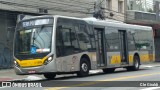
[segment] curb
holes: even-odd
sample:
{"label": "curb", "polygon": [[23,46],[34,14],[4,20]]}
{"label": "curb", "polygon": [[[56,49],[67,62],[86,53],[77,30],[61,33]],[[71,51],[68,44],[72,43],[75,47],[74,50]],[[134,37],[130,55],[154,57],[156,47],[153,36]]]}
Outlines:
{"label": "curb", "polygon": [[14,81],[14,79],[12,78],[0,78],[0,82],[10,81]]}

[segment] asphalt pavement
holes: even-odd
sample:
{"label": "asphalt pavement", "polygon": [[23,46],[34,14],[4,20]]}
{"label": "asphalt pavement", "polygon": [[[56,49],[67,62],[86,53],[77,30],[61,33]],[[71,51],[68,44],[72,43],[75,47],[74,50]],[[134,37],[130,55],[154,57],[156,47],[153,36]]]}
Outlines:
{"label": "asphalt pavement", "polygon": [[[78,89],[85,90],[160,90],[160,67],[160,63],[158,62],[154,63],[153,63],[142,65],[139,71],[125,71],[127,70],[122,68],[116,69],[115,73],[105,74],[101,71],[103,70],[93,70],[90,72],[90,76],[81,78],[77,77],[76,76],[75,74],[65,75],[58,75],[58,77],[54,80],[47,80],[41,75],[30,75],[20,76],[15,74],[13,69],[4,70],[0,70],[0,79],[1,81],[5,81],[10,80],[10,81],[15,80],[19,80],[23,82],[23,80],[28,79],[33,79],[34,78],[39,79],[38,81],[34,80],[38,83],[42,83],[40,84],[45,85],[45,87],[33,88],[24,88],[22,89],[25,90],[76,90],[74,89],[80,90]],[[7,88],[3,87],[4,88],[0,88],[0,89],[5,90],[13,90],[13,88]],[[16,90],[20,90],[23,88],[14,88]],[[151,86],[145,86],[145,84],[148,85],[153,85]],[[155,85],[158,84],[158,87]],[[28,82],[32,82],[32,80],[31,81]],[[60,86],[55,86],[58,85]]]}

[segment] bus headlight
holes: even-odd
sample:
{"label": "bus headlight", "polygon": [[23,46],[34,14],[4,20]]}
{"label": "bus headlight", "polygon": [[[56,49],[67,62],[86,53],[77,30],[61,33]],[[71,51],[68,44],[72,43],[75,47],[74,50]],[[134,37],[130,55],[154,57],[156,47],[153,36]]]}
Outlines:
{"label": "bus headlight", "polygon": [[44,62],[44,65],[46,65],[53,60],[52,56],[48,57]]}
{"label": "bus headlight", "polygon": [[20,66],[17,61],[14,61],[14,65],[17,67],[19,67]]}
{"label": "bus headlight", "polygon": [[50,57],[49,56],[48,61],[51,61],[52,59],[52,57]]}

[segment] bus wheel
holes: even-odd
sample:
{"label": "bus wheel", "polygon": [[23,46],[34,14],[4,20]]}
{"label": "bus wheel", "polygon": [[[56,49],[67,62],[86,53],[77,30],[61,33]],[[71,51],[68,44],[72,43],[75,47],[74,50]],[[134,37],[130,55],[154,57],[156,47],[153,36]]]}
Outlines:
{"label": "bus wheel", "polygon": [[115,68],[106,68],[108,69],[103,69],[103,72],[106,73],[113,73],[115,70]]}
{"label": "bus wheel", "polygon": [[89,65],[90,67],[88,60],[86,58],[82,58],[80,62],[80,71],[77,72],[77,76],[81,77],[88,76],[89,72]]}
{"label": "bus wheel", "polygon": [[138,55],[134,56],[134,65],[132,66],[130,66],[126,68],[128,72],[129,71],[135,71],[139,70],[140,64],[140,60],[138,56],[136,56]]}
{"label": "bus wheel", "polygon": [[56,74],[54,73],[46,73],[44,74],[43,74],[45,78],[51,80],[55,78]]}

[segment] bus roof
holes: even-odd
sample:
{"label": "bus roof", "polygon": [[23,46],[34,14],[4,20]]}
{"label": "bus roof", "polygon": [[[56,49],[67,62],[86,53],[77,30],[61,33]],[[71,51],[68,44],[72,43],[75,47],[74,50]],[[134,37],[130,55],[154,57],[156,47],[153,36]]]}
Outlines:
{"label": "bus roof", "polygon": [[79,18],[66,16],[56,15],[46,15],[42,16],[35,16],[27,18],[28,19],[42,18],[49,17],[58,17],[71,19],[82,20],[86,22],[91,25],[104,26],[105,27],[106,26],[110,26],[114,27],[123,28],[121,29],[125,28],[132,29],[130,28],[134,29],[133,28],[136,30],[152,30],[152,28],[147,26],[142,26],[138,25],[128,24],[118,21],[109,19],[105,20],[99,20],[95,18],[92,17],[88,18]]}
{"label": "bus roof", "polygon": [[99,20],[95,18],[91,17],[92,18],[80,18],[72,17],[64,16],[56,15],[54,16],[59,17],[71,19],[82,20],[86,22],[91,25],[95,25],[96,27],[96,25],[103,26],[109,26],[121,28],[124,29],[122,28],[132,29],[130,28],[134,29],[133,28],[136,30],[152,30],[152,28],[148,26],[135,25],[131,24],[127,24],[120,21],[113,20],[109,19],[103,20]]}
{"label": "bus roof", "polygon": [[111,20],[107,19],[109,20],[105,20],[91,19],[84,19],[86,22],[92,25],[106,26],[109,26],[121,28],[124,29],[122,28],[132,29],[130,28],[137,30],[135,29],[140,30],[152,30],[152,28],[148,26],[135,25],[131,24],[127,24],[119,21]]}

